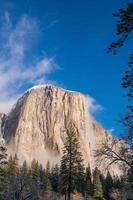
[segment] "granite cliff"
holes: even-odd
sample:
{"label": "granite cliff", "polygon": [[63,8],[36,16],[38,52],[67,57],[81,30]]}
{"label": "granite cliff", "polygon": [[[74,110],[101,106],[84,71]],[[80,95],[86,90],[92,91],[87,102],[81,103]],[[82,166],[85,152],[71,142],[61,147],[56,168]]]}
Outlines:
{"label": "granite cliff", "polygon": [[107,136],[107,132],[96,122],[88,111],[88,104],[86,96],[82,95],[83,94],[77,92],[73,92],[51,85],[41,85],[32,88],[24,93],[24,95],[18,100],[16,104],[6,118],[6,121],[4,125],[4,137],[10,153],[14,154],[16,153],[21,163],[25,160],[30,164],[33,159],[37,159],[41,163],[45,165],[48,159],[52,163],[59,163],[62,154],[62,150],[64,141],[66,134],[65,130],[66,130],[67,123],[69,120],[73,120],[78,130],[78,136],[80,143],[81,151],[83,155],[86,166],[89,162],[92,169],[96,166],[95,161],[94,154],[94,150],[96,150],[100,144]]}

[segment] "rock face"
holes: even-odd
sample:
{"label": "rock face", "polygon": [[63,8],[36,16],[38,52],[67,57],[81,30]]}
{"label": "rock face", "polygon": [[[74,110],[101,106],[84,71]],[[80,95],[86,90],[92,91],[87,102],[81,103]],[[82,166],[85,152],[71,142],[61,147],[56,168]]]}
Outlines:
{"label": "rock face", "polygon": [[15,153],[17,154],[20,161],[23,162],[25,159],[29,164],[34,158],[44,165],[45,165],[48,159],[52,163],[58,163],[62,154],[63,143],[66,136],[66,128],[68,120],[73,120],[78,129],[78,136],[80,143],[81,149],[86,165],[90,162],[91,168],[95,168],[94,151],[100,143],[102,141],[106,138],[107,133],[91,116],[88,111],[88,107],[87,98],[82,94],[65,90],[52,85],[42,85],[40,86],[34,87],[24,93],[24,94],[18,101],[7,117],[4,130],[4,137],[7,144],[9,152],[14,154]]}

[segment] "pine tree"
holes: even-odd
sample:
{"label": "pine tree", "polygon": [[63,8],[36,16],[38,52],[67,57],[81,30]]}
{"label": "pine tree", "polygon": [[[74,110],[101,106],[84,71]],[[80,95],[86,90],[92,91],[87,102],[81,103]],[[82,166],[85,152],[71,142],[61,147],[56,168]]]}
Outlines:
{"label": "pine tree", "polygon": [[31,164],[31,170],[30,174],[31,178],[31,184],[32,198],[34,200],[38,199],[40,195],[40,172],[39,165],[37,161],[33,160]]}
{"label": "pine tree", "polygon": [[89,164],[87,168],[86,167],[85,180],[85,196],[87,200],[88,198],[88,197],[93,195],[93,186],[91,172]]}
{"label": "pine tree", "polygon": [[11,200],[28,199],[30,197],[31,199],[32,195],[30,194],[32,194],[30,186],[31,180],[30,178],[28,169],[26,161],[25,161],[21,167],[19,166],[18,168],[16,161],[17,163],[17,159],[16,157],[14,158],[10,157],[9,161],[10,161],[7,169],[10,171],[7,171],[7,176],[4,183],[4,187],[2,196],[2,200]]}
{"label": "pine tree", "polygon": [[109,198],[109,193],[110,189],[114,186],[112,177],[110,173],[111,172],[108,172],[106,177],[105,180],[105,196],[108,200]]}
{"label": "pine tree", "polygon": [[16,154],[14,157],[10,156],[7,164],[7,170],[9,182],[12,183],[14,178],[18,171],[18,160]]}
{"label": "pine tree", "polygon": [[5,167],[6,172],[5,177],[4,184],[6,188],[3,188],[2,197],[2,199],[7,199],[3,196],[10,197],[10,199],[11,199],[15,198],[16,186],[15,188],[16,180],[16,179],[18,175],[19,170],[18,165],[18,160],[16,154],[14,157],[10,156],[8,161],[7,164],[6,169]]}
{"label": "pine tree", "polygon": [[4,181],[5,177],[5,172],[6,174],[5,169],[7,162],[7,152],[6,154],[7,150],[5,146],[5,144],[2,138],[0,140],[0,197],[1,199],[1,195]]}
{"label": "pine tree", "polygon": [[31,196],[31,192],[30,183],[31,179],[30,178],[29,169],[27,165],[27,163],[28,162],[24,161],[22,166],[20,167],[19,172],[16,178],[16,182],[15,180],[16,185],[15,187],[17,190],[17,194],[21,200],[22,197],[22,199],[26,199],[29,196]]}
{"label": "pine tree", "polygon": [[57,164],[56,164],[54,168],[52,169],[51,174],[51,181],[52,189],[54,192],[58,192],[59,187],[58,189],[59,185],[59,168]]}
{"label": "pine tree", "polygon": [[22,167],[20,167],[20,171],[23,176],[23,177],[27,177],[28,175],[28,168],[27,163],[28,162],[24,161]]}
{"label": "pine tree", "polygon": [[[115,157],[115,163],[117,162],[121,162],[125,164],[130,171],[130,177],[131,175],[133,180],[133,53],[131,53],[129,57],[129,60],[127,68],[125,71],[124,75],[122,78],[122,82],[121,84],[124,89],[126,89],[126,94],[128,102],[127,103],[127,113],[124,114],[126,115],[122,117],[121,121],[124,126],[124,136],[122,133],[122,140],[124,139],[126,145],[123,145],[122,149],[119,153],[118,155],[118,152],[116,152],[118,156],[117,160]],[[117,40],[112,42],[108,50],[108,52],[112,52],[117,53],[117,51],[125,45],[126,41],[127,41],[131,38],[133,31],[133,2],[131,1],[130,0],[125,8],[120,8],[117,13],[114,13],[113,16],[117,18],[116,25],[116,32]],[[110,153],[108,153],[109,157],[109,161],[110,159]],[[129,47],[130,50],[130,45],[128,46],[127,44],[127,48]]]}
{"label": "pine tree", "polygon": [[51,169],[49,159],[46,164],[46,191],[51,191],[52,190],[51,179]]}
{"label": "pine tree", "polygon": [[85,181],[85,168],[83,164],[83,160],[81,152],[76,152],[78,153],[77,156],[77,161],[76,159],[77,165],[77,181],[75,178],[75,182],[76,188],[74,188],[78,191],[76,192],[82,193],[84,196]]}
{"label": "pine tree", "polygon": [[79,147],[79,143],[77,137],[77,129],[74,123],[70,123],[66,131],[67,135],[66,140],[64,144],[63,155],[61,161],[60,175],[60,179],[61,193],[67,195],[68,200],[72,199],[71,198],[71,193],[73,193],[75,189],[77,190],[81,190],[81,186],[79,181],[82,179],[84,169],[82,156]]}
{"label": "pine tree", "polygon": [[100,170],[99,172],[98,168],[95,168],[93,175],[93,179],[94,191],[94,198],[99,199],[99,200],[102,199],[103,195],[103,191],[101,182],[100,177]]}
{"label": "pine tree", "polygon": [[50,164],[49,159],[46,164],[46,173],[49,177],[51,169],[50,168]]}
{"label": "pine tree", "polygon": [[103,195],[105,198],[106,196],[106,179],[104,175],[100,173],[100,179],[102,187]]}
{"label": "pine tree", "polygon": [[52,187],[50,179],[48,177],[47,182],[46,191],[48,192],[52,191]]}
{"label": "pine tree", "polygon": [[45,169],[44,170],[41,164],[40,167],[40,188],[42,191],[46,191],[47,189],[47,177]]}

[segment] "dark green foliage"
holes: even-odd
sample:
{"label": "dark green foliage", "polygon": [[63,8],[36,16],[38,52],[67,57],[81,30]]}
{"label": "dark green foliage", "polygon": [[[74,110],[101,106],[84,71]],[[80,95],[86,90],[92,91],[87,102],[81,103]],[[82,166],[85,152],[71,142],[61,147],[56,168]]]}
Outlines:
{"label": "dark green foliage", "polygon": [[29,167],[27,165],[26,161],[24,161],[23,165],[20,167],[18,177],[19,178],[18,181],[18,185],[20,185],[20,190],[19,190],[21,194],[21,198],[22,196],[24,200],[27,196],[31,196],[31,191],[30,184],[31,186],[30,182],[31,180],[30,178]]}
{"label": "dark green foliage", "polygon": [[49,177],[51,169],[50,168],[50,164],[49,159],[46,164],[46,173]]}
{"label": "dark green foliage", "polygon": [[30,197],[31,195],[30,180],[27,172],[27,169],[25,168],[21,169],[20,169],[14,178],[13,185],[13,196],[16,200],[19,199],[25,199],[30,193]]}
{"label": "dark green foliage", "polygon": [[104,175],[100,173],[100,180],[102,185],[103,195],[105,198],[106,194],[106,179]]}
{"label": "dark green foliage", "polygon": [[70,122],[69,127],[67,130],[67,135],[66,140],[64,145],[63,154],[61,161],[60,178],[60,189],[62,194],[66,194],[67,192],[68,200],[70,200],[71,193],[73,193],[75,189],[76,190],[79,192],[82,192],[83,188],[84,173],[84,169],[82,156],[79,147],[79,143],[77,137],[77,130],[74,124]]}
{"label": "dark green foliage", "polygon": [[[127,108],[128,110],[124,117],[123,117],[121,121],[124,126],[125,130],[124,131],[124,138],[127,144],[130,145],[131,148],[129,148],[129,145],[127,149],[124,149],[124,153],[122,154],[126,154],[127,159],[127,163],[128,167],[130,167],[133,173],[133,170],[133,125],[133,55],[131,52],[130,56],[127,70],[126,70],[122,79],[122,84],[121,84],[124,89],[126,89],[127,93],[126,94],[128,99],[128,103]],[[132,39],[131,35],[133,32],[133,3],[131,0],[131,2],[127,4],[127,7],[123,9],[119,9],[119,10],[117,13],[113,14],[116,18],[117,16],[116,31],[116,35],[118,36],[118,40],[112,43],[109,48],[109,52],[111,51],[115,51],[119,48],[123,46],[128,39]],[[129,155],[129,159],[128,157]]]}
{"label": "dark green foliage", "polygon": [[52,169],[51,174],[51,180],[52,190],[55,192],[59,192],[59,168],[57,164],[56,164],[54,168]]}
{"label": "dark green foliage", "polygon": [[[113,182],[113,187],[116,188],[121,189],[122,187],[123,182],[122,184],[123,180],[124,179],[125,179],[124,175],[121,177],[116,177],[118,176],[114,177]],[[126,178],[127,180],[127,176],[126,174]]]}
{"label": "dark green foliage", "polygon": [[37,161],[33,160],[31,166],[30,174],[31,182],[31,189],[33,196],[32,200],[33,199],[34,200],[35,198],[35,200],[39,198],[40,192],[40,172],[39,163]]}
{"label": "dark green foliage", "polygon": [[51,170],[50,163],[51,162],[47,161],[46,166],[46,172],[45,176],[46,182],[46,191],[52,191],[51,178]]}
{"label": "dark green foliage", "polygon": [[119,9],[118,13],[113,14],[113,16],[117,18],[116,30],[116,34],[118,37],[118,39],[114,42],[112,42],[109,48],[109,53],[110,51],[114,51],[114,52],[119,48],[123,46],[126,40],[127,41],[129,39],[133,31],[133,3],[131,2],[132,3],[128,3],[126,8],[122,9]]}
{"label": "dark green foliage", "polygon": [[[11,199],[15,198],[16,195],[19,185],[17,185],[18,176],[19,172],[18,164],[18,160],[16,154],[14,157],[10,156],[8,161],[7,163],[6,170],[6,174],[4,182],[4,184],[6,188],[4,188],[4,193],[2,194],[2,200],[3,199],[6,197],[3,197],[4,196],[6,195],[9,199]],[[18,186],[17,188],[16,186],[17,186]]]}
{"label": "dark green foliage", "polygon": [[[127,112],[121,121],[124,126],[124,139],[126,144],[122,152],[123,156],[121,157],[124,159],[120,159],[120,161],[125,162],[127,166],[128,170],[128,176],[130,181],[130,177],[133,181],[133,52],[131,52],[129,59],[127,70],[126,70],[122,79],[122,84],[121,84],[124,89],[126,89],[126,94],[128,101],[127,108]],[[133,26],[133,1],[130,1],[130,3],[127,3],[127,7],[119,10],[117,13],[113,14],[117,19],[116,28],[116,34],[118,38],[117,41],[113,42],[112,43],[109,48],[109,52],[112,51],[116,52],[116,51],[124,45],[126,41],[131,40],[132,40]],[[131,48],[131,46],[127,44],[126,48],[127,47]],[[132,181],[130,183],[132,186]]]}
{"label": "dark green foliage", "polygon": [[10,179],[11,181],[16,174],[17,174],[18,170],[18,159],[16,155],[14,157],[10,156],[8,162],[7,167],[9,174]]}
{"label": "dark green foliage", "polygon": [[2,189],[4,180],[6,175],[6,171],[7,157],[7,153],[6,152],[7,150],[4,143],[2,139],[1,138],[0,145],[0,199],[1,197]]}
{"label": "dark green foliage", "polygon": [[47,185],[46,190],[47,192],[51,192],[52,191],[52,187],[50,179],[47,179]]}
{"label": "dark green foliage", "polygon": [[[126,134],[124,138],[126,141],[131,147],[130,150],[132,154],[133,152],[133,54],[131,54],[130,59],[130,61],[128,65],[128,70],[126,70],[122,80],[122,85],[127,91],[127,96],[129,101],[128,102],[128,111],[124,118],[123,117],[123,121],[122,121],[124,124]],[[132,169],[133,167],[133,162],[131,163],[132,165]]]}
{"label": "dark green foliage", "polygon": [[40,189],[44,191],[46,191],[47,187],[47,180],[45,168],[44,170],[41,164],[40,166]]}
{"label": "dark green foliage", "polygon": [[100,178],[100,170],[99,172],[98,168],[95,168],[94,172],[93,173],[93,180],[94,194],[93,192],[94,198],[98,199],[102,199],[103,195],[103,191],[102,184]]}
{"label": "dark green foliage", "polygon": [[129,169],[128,171],[129,179],[130,184],[133,185],[133,181],[130,180],[133,180],[133,54],[131,54],[130,58],[130,62],[128,64],[128,70],[126,70],[122,80],[122,84],[123,88],[125,88],[127,92],[128,102],[128,110],[124,117],[122,118],[122,122],[124,126],[124,132],[125,130],[124,139],[126,141],[127,145],[128,145],[126,149],[125,148],[126,160],[128,161]]}
{"label": "dark green foliage", "polygon": [[105,177],[104,187],[105,189],[104,190],[106,199],[111,199],[109,197],[109,193],[111,189],[111,187],[112,189],[114,185],[112,177],[110,173],[111,172],[108,172],[106,178]]}
{"label": "dark green foliage", "polygon": [[[68,171],[63,171],[61,167],[64,167],[63,162],[60,168],[56,164],[50,171],[50,162],[47,166],[47,169],[43,169],[42,165],[39,165],[37,161],[33,160],[31,166],[27,166],[26,160],[21,167],[20,165],[19,167],[17,158],[10,157],[8,162],[5,168],[6,171],[4,179],[2,183],[1,194],[1,200],[41,200],[52,193],[57,195],[61,192],[66,195],[67,199],[68,200],[68,179],[67,181],[68,174],[67,176]],[[73,191],[81,193],[85,198],[86,200],[90,199],[93,195],[97,199],[101,199],[102,196],[106,197],[108,195],[108,191],[102,195],[102,184],[109,192],[109,188],[118,188],[118,185],[120,185],[120,181],[112,181],[112,177],[108,172],[107,178],[105,178],[101,175],[99,170],[96,168],[93,174],[93,179],[91,176],[91,171],[89,165],[84,172],[84,166],[82,166],[82,162],[79,166],[79,159],[77,163],[78,164],[74,164],[75,168],[72,168],[72,177],[75,179],[72,181]],[[77,169],[80,165],[82,168]],[[62,177],[65,178],[67,179],[62,179]],[[92,179],[94,180],[92,183]]]}
{"label": "dark green foliage", "polygon": [[78,153],[79,150],[77,148],[77,176],[76,174],[77,178],[75,180],[76,191],[83,194],[84,196],[85,181],[85,168],[84,168],[82,155],[79,151]]}
{"label": "dark green foliage", "polygon": [[[70,200],[71,198],[71,193],[76,192],[83,196],[88,200],[94,195],[95,198],[99,199],[103,196],[102,185],[103,184],[107,190],[106,183],[109,188],[113,185],[114,189],[115,187],[109,172],[106,179],[101,177],[100,171],[96,168],[93,174],[93,179],[92,177],[90,167],[84,168],[82,156],[80,152],[79,143],[77,137],[78,132],[74,124],[71,124],[67,130],[67,135],[64,147],[62,160],[61,161],[61,166],[56,165],[53,167],[50,166],[49,160],[46,165],[46,169],[35,160],[32,161],[31,166],[27,165],[26,160],[22,166],[18,165],[18,159],[16,155],[14,157],[10,156],[8,161],[6,161],[6,156],[4,156],[0,166],[3,168],[4,172],[1,176],[1,187],[0,200],[41,200],[50,195],[54,194],[55,197],[61,194],[65,195],[65,199]],[[109,194],[104,192],[104,196],[107,196]],[[5,154],[6,155],[6,149],[3,149]]]}
{"label": "dark green foliage", "polygon": [[93,196],[93,188],[92,177],[91,172],[89,164],[87,168],[86,169],[85,178],[84,191],[85,189],[84,194],[84,195],[87,200],[89,196]]}

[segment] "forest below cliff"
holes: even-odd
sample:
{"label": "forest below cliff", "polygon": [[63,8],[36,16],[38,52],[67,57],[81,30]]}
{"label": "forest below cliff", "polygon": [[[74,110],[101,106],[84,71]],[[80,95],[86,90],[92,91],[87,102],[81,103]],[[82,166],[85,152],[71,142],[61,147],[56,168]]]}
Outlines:
{"label": "forest below cliff", "polygon": [[128,177],[125,175],[117,177],[118,176],[112,176],[108,170],[107,174],[103,174],[97,167],[91,171],[89,164],[88,163],[88,167],[85,167],[83,158],[81,153],[78,139],[77,134],[77,130],[74,124],[70,122],[69,126],[67,130],[67,136],[64,144],[63,153],[60,165],[50,166],[50,162],[48,161],[45,168],[35,160],[33,160],[30,166],[25,160],[22,166],[19,165],[17,156],[7,158],[6,147],[1,140],[0,153],[0,200],[54,200],[62,199],[66,200],[79,199],[89,200],[94,199],[121,200],[123,195],[125,195],[124,187],[126,184]]}

